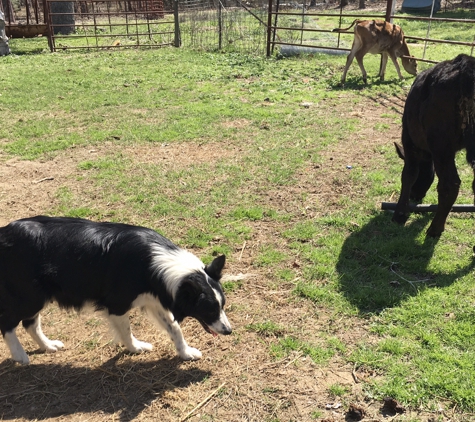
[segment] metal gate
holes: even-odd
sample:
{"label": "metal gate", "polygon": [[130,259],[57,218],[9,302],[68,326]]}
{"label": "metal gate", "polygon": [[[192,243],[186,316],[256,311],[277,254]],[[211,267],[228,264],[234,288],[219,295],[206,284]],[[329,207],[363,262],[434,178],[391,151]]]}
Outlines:
{"label": "metal gate", "polygon": [[[403,16],[395,14],[395,0],[387,0],[385,14],[356,14],[343,13],[343,7],[333,13],[329,11],[317,12],[311,10],[305,0],[297,5],[297,9],[286,10],[279,0],[268,0],[267,43],[267,57],[272,54],[276,46],[287,48],[291,46],[303,52],[315,52],[329,50],[342,53],[350,51],[353,32],[345,33],[334,33],[331,28],[321,28],[313,26],[308,22],[316,21],[320,17],[334,18],[333,28],[341,27],[344,18],[357,19],[379,19],[391,22],[395,19],[399,21],[422,21],[427,22],[427,31],[425,36],[415,36],[405,31],[405,38],[410,42],[421,42],[425,45],[422,57],[414,57],[419,61],[431,63],[436,63],[436,61],[427,59],[425,55],[427,45],[434,44],[456,45],[464,48],[466,53],[473,55],[475,44],[473,29],[475,25],[475,19],[440,18],[417,16]],[[431,24],[446,23],[467,23],[467,40],[452,40],[438,39],[430,36]],[[318,41],[310,40],[308,34],[318,34]],[[346,41],[341,37],[347,37]]]}
{"label": "metal gate", "polygon": [[61,0],[45,0],[45,18],[48,30],[49,43],[51,51],[86,49],[156,48],[167,46],[180,46],[180,38],[176,7],[177,1],[170,2],[171,8],[166,10],[163,0],[83,0],[79,1]]}

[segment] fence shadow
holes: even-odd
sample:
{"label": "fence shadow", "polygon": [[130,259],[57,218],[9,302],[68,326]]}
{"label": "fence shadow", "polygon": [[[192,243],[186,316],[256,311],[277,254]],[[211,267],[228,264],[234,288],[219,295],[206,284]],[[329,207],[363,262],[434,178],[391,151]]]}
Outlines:
{"label": "fence shadow", "polygon": [[[121,421],[131,421],[154,401],[163,397],[167,391],[186,387],[191,384],[200,382],[209,377],[210,372],[199,369],[176,358],[147,362],[121,359],[122,353],[97,367],[84,367],[56,364],[40,364],[21,367],[9,360],[0,363],[0,419],[5,420],[23,419],[30,420],[41,420],[82,413],[91,413],[98,412],[111,415],[119,411]],[[165,402],[159,401],[159,407],[166,408],[166,399]]]}
{"label": "fence shadow", "polygon": [[386,308],[399,305],[406,297],[414,295],[421,289],[436,286],[444,286],[449,285],[459,278],[467,274],[475,267],[475,263],[473,259],[466,265],[449,274],[440,274],[432,272],[428,269],[438,239],[426,238],[421,243],[421,236],[432,217],[428,214],[413,216],[405,226],[401,227],[391,222],[388,213],[379,212],[363,227],[355,231],[345,240],[338,258],[336,268],[340,276],[340,288],[347,299],[363,313],[378,313]]}

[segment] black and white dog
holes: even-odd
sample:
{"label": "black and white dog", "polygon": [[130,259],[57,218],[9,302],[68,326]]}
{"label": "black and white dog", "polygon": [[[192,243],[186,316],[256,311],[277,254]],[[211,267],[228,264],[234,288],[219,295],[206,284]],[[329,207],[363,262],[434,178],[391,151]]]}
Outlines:
{"label": "black and white dog", "polygon": [[195,360],[201,358],[201,352],[189,346],[183,336],[179,323],[186,317],[192,317],[198,320],[207,332],[214,334],[230,334],[232,330],[224,311],[225,298],[220,283],[221,273],[225,263],[225,256],[219,256],[206,266],[195,255],[180,248],[153,230],[125,224],[92,222],[84,219],[39,216],[15,221],[0,229],[0,329],[14,361],[28,365],[29,360],[14,331],[21,321],[26,330],[43,351],[54,352],[64,347],[61,341],[48,339],[42,332],[39,313],[48,302],[56,301],[60,307],[79,310],[91,303],[97,310],[104,310],[118,341],[122,343],[129,352],[136,353],[152,350],[152,345],[138,340],[132,335],[129,323],[128,312],[132,307],[141,307],[150,319],[166,330],[174,343],[180,357],[185,360]]}

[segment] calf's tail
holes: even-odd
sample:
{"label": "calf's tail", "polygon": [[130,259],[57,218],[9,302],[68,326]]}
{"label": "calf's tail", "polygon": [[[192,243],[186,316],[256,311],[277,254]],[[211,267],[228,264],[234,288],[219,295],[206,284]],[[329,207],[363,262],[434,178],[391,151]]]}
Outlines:
{"label": "calf's tail", "polygon": [[362,22],[361,20],[357,19],[355,19],[351,25],[347,28],[335,28],[331,31],[334,32],[345,32],[352,28],[355,24]]}

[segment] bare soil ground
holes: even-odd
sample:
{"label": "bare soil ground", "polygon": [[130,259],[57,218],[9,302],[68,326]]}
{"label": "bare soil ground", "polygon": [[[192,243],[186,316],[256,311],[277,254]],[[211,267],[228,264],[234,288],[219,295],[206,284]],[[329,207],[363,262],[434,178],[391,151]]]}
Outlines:
{"label": "bare soil ground", "polygon": [[[44,331],[50,338],[62,340],[67,347],[54,355],[36,352],[36,346],[22,328],[18,329],[20,339],[30,356],[32,365],[23,367],[13,363],[4,343],[0,341],[0,419],[28,421],[34,420],[95,421],[115,420],[204,421],[347,421],[358,420],[356,412],[349,412],[351,404],[364,410],[364,421],[386,421],[409,420],[409,415],[389,414],[383,410],[383,403],[365,399],[362,382],[375,374],[354,372],[354,368],[337,357],[325,365],[316,365],[308,358],[296,353],[278,361],[269,354],[269,346],[276,338],[263,336],[245,329],[248,324],[270,320],[282,322],[287,331],[311,342],[317,332],[325,332],[342,339],[350,351],[360,339],[372,340],[366,322],[356,318],[338,320],[327,310],[292,296],[292,284],[276,287],[268,271],[252,265],[259,244],[265,242],[280,243],[279,228],[273,220],[255,222],[252,240],[242,248],[237,248],[229,259],[226,270],[228,274],[251,274],[238,290],[228,295],[228,315],[234,327],[233,336],[215,338],[204,332],[197,322],[188,319],[182,326],[188,343],[202,351],[204,359],[194,362],[182,362],[176,356],[173,346],[165,334],[158,332],[138,311],[131,314],[133,330],[137,338],[155,344],[152,353],[129,355],[111,342],[106,322],[96,313],[65,313],[52,304],[43,314]],[[274,209],[282,207],[290,211],[305,210],[301,218],[311,218],[336,208],[343,195],[364,195],[363,191],[354,190],[348,176],[347,164],[365,167],[373,164],[374,158],[366,152],[400,139],[400,128],[393,118],[380,117],[385,113],[402,114],[403,99],[379,97],[365,105],[365,109],[341,110],[363,120],[361,133],[327,151],[321,165],[303,172],[298,183],[276,192],[267,192],[261,199]],[[5,224],[14,219],[43,213],[57,205],[56,191],[62,187],[87,191],[86,182],[77,180],[80,173],[77,164],[85,160],[115,153],[119,147],[110,144],[95,148],[76,148],[63,152],[51,160],[29,161],[1,157],[0,176],[0,223]],[[151,145],[119,150],[136,162],[160,162],[168,166],[186,166],[189,160],[233,159],[240,147],[216,148],[211,144],[183,143],[169,146]],[[344,386],[351,392],[343,401],[332,396],[327,388],[335,383]],[[383,132],[374,129],[377,123],[389,125],[389,129]],[[413,414],[421,420],[430,421],[430,415]],[[301,192],[309,193],[303,203]]]}

